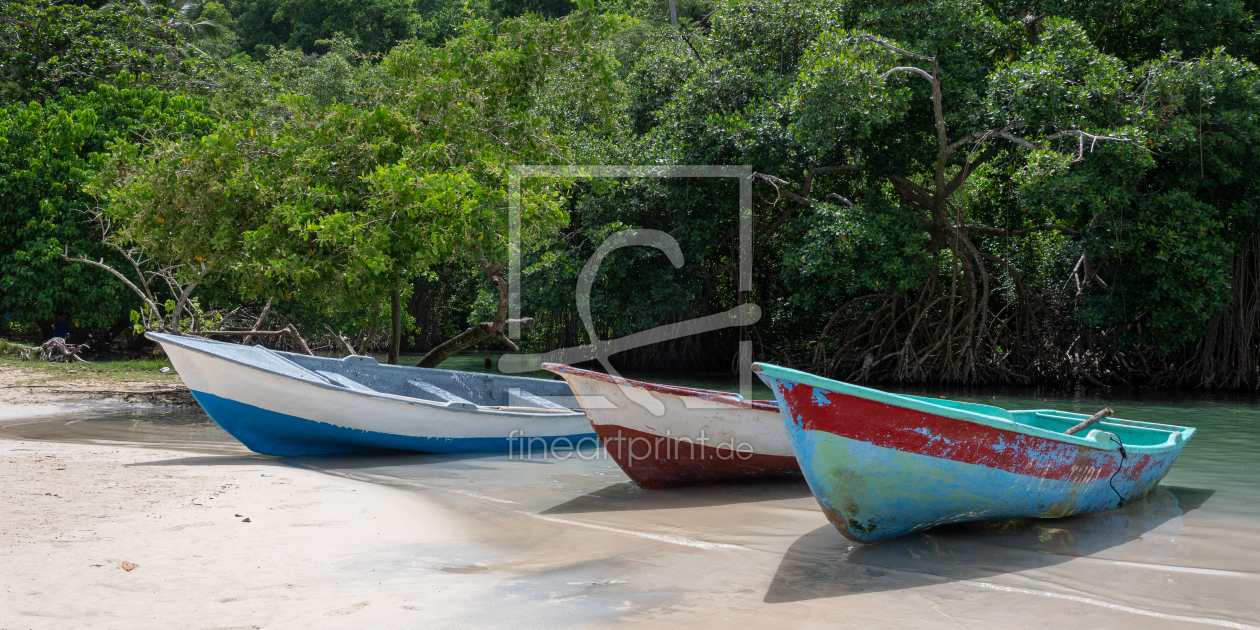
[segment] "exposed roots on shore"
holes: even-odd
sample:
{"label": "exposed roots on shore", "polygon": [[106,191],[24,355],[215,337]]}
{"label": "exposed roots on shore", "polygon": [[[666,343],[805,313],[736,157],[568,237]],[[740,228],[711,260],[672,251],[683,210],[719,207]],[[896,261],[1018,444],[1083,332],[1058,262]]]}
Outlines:
{"label": "exposed roots on shore", "polygon": [[[1045,361],[1036,296],[1030,293],[1020,274],[1006,261],[978,249],[963,230],[951,230],[946,247],[939,252],[922,287],[910,297],[903,297],[894,292],[857,297],[845,303],[831,316],[813,345],[813,355],[808,362],[812,371],[851,381],[888,380],[906,382],[932,381],[965,384],[1030,382],[1039,362]],[[1013,296],[995,291],[1002,284],[1011,285]],[[1005,278],[995,278],[989,263],[1003,270]]]}
{"label": "exposed roots on shore", "polygon": [[63,338],[53,337],[38,346],[33,346],[20,352],[24,359],[51,362],[85,362],[78,353],[90,348],[87,344],[67,344]]}
{"label": "exposed roots on shore", "polygon": [[[957,384],[1012,384],[1051,383],[1102,386],[1142,386],[1248,390],[1260,390],[1260,237],[1232,257],[1233,301],[1210,318],[1203,338],[1172,353],[1161,353],[1157,347],[1122,342],[1125,326],[1094,330],[1074,320],[1070,314],[1080,306],[1081,288],[1093,280],[1079,263],[1074,275],[1078,289],[1075,297],[1053,294],[1031,295],[1017,272],[998,258],[973,250],[970,260],[953,249],[950,264],[937,265],[912,301],[893,294],[872,294],[849,300],[837,310],[814,343],[812,356],[784,357],[790,363],[820,374],[851,381],[935,382]],[[996,284],[985,261],[999,265],[1004,277]],[[1000,283],[1006,289],[993,292]]]}

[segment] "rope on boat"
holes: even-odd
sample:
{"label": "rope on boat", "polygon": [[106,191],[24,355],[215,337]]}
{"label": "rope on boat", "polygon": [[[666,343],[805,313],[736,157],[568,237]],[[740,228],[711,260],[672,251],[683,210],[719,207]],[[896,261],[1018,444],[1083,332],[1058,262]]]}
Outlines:
{"label": "rope on boat", "polygon": [[1109,479],[1109,484],[1111,488],[1115,493],[1119,499],[1117,507],[1123,507],[1125,501],[1123,497],[1114,486],[1114,479],[1122,469],[1127,458],[1127,454],[1121,439],[1117,433],[1111,432],[1105,432],[1112,437],[1114,442],[1118,444],[1121,457],[1120,463],[1117,469]]}

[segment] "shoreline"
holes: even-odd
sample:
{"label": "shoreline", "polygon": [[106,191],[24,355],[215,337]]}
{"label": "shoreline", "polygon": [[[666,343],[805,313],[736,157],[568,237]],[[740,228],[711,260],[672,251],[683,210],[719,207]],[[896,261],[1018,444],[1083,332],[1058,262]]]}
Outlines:
{"label": "shoreline", "polygon": [[90,371],[78,371],[68,366],[58,366],[58,370],[0,364],[0,403],[28,406],[34,405],[58,407],[68,404],[80,404],[86,401],[108,401],[117,403],[136,404],[196,405],[188,386],[172,371],[173,378],[144,378],[142,373],[137,376],[126,374],[119,378],[95,378]]}

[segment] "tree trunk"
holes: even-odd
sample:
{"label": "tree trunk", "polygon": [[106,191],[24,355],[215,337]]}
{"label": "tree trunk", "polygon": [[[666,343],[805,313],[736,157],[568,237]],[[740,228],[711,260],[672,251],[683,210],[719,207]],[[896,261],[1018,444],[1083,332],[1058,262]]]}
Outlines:
{"label": "tree trunk", "polygon": [[373,304],[372,314],[369,320],[369,325],[367,333],[360,345],[359,355],[368,356],[373,345],[378,330],[379,324],[380,304],[379,306],[379,299]]}
{"label": "tree trunk", "polygon": [[314,356],[308,345],[297,329],[296,325],[290,323],[285,329],[291,336],[301,353],[311,356]]}
{"label": "tree trunk", "polygon": [[[415,367],[436,367],[443,361],[461,350],[493,336],[498,338],[513,351],[518,351],[517,347],[503,332],[504,325],[510,323],[506,318],[509,298],[509,285],[501,272],[506,261],[491,263],[484,258],[479,258],[478,263],[488,278],[496,287],[498,294],[498,304],[493,322],[482,322],[471,327],[462,333],[432,349],[417,363]],[[524,326],[533,325],[533,320],[528,317],[518,322]]]}
{"label": "tree trunk", "polygon": [[350,346],[350,342],[339,332],[332,329],[332,327],[325,323],[324,326],[330,335],[333,342],[342,354],[342,358],[356,355],[354,349]]}
{"label": "tree trunk", "polygon": [[[259,330],[261,325],[263,324],[267,316],[272,303],[273,298],[269,298],[265,304],[259,316],[251,329],[252,330]],[[241,345],[248,345],[252,338],[253,337],[247,336],[241,341]]]}
{"label": "tree trunk", "polygon": [[[435,368],[448,358],[456,354],[463,349],[474,345],[490,337],[497,336],[495,322],[483,322],[473,326],[429,351],[415,366],[418,367]],[[531,326],[535,321],[531,318],[524,318],[520,320],[506,320],[505,323],[511,323],[515,321],[523,327]]]}
{"label": "tree trunk", "polygon": [[391,336],[388,359],[388,364],[397,366],[398,362],[402,330],[402,312],[399,289],[396,288],[391,290],[390,294],[391,304]]}
{"label": "tree trunk", "polygon": [[476,344],[488,338],[493,335],[493,322],[483,322],[473,326],[456,336],[442,343],[425,354],[415,366],[417,367],[434,368],[438,367],[441,363],[461,350]]}

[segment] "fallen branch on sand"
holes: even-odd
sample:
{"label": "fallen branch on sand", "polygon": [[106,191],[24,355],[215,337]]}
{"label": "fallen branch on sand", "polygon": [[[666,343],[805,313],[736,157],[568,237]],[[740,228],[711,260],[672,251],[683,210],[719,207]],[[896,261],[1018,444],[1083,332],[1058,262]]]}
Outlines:
{"label": "fallen branch on sand", "polygon": [[77,354],[90,346],[86,344],[67,344],[61,337],[53,337],[38,346],[34,346],[22,351],[23,359],[32,360],[32,355],[38,351],[38,360],[50,362],[69,362],[73,361],[86,362]]}

